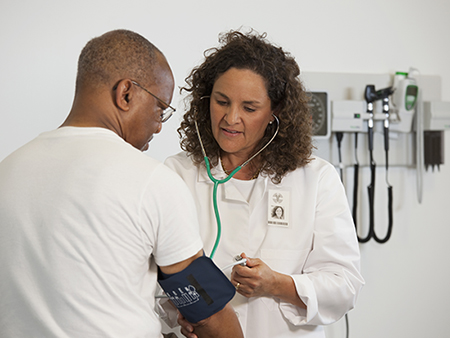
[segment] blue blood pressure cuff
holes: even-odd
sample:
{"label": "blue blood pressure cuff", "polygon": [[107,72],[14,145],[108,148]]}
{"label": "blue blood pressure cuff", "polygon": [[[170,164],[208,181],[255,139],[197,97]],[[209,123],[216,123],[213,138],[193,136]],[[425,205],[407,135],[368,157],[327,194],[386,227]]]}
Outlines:
{"label": "blue blood pressure cuff", "polygon": [[213,262],[210,258],[203,256],[193,261],[187,268],[177,273],[169,275],[163,273],[158,268],[158,281],[165,293],[185,318],[192,323],[196,323],[222,310],[225,306],[234,296],[235,292],[235,288],[229,280]]}

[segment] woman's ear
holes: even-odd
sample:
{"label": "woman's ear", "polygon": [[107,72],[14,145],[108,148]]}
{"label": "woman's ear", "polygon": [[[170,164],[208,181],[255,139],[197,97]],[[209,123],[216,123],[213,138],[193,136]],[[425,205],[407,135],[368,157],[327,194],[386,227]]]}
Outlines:
{"label": "woman's ear", "polygon": [[115,104],[116,102],[117,107],[123,111],[129,111],[130,109],[130,102],[132,94],[132,90],[131,90],[133,85],[130,79],[125,79],[123,80],[122,80],[117,84],[114,96]]}
{"label": "woman's ear", "polygon": [[278,118],[275,114],[275,112],[272,112],[271,119],[269,123],[269,124],[273,124],[273,121],[274,123],[277,119],[278,121]]}

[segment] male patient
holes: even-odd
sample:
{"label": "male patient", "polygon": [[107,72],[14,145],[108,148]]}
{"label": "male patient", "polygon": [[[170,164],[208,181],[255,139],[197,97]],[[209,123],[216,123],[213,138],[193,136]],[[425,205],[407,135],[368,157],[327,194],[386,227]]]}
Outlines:
{"label": "male patient", "polygon": [[[160,275],[171,280],[195,264],[203,266],[202,243],[199,235],[195,207],[189,192],[179,177],[157,161],[143,154],[154,134],[158,132],[174,110],[170,107],[174,86],[173,75],[166,59],[158,49],[139,34],[125,30],[115,30],[88,41],[79,58],[75,96],[71,112],[60,128],[42,134],[10,155],[0,163],[0,336],[4,338],[55,337],[60,338],[127,337],[162,337],[160,323],[154,311],[156,285],[159,265]],[[226,300],[215,304],[215,311],[204,310],[196,326],[198,337],[243,337],[242,332],[234,312]]]}

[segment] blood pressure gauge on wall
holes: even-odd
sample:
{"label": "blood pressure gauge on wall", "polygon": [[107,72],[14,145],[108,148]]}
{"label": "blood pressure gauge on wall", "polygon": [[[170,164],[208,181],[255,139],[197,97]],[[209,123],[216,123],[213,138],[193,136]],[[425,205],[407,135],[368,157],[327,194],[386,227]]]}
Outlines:
{"label": "blood pressure gauge on wall", "polygon": [[323,91],[311,91],[307,93],[310,98],[309,104],[311,113],[313,129],[313,136],[316,138],[329,138],[331,132],[330,129],[330,111],[329,106],[328,93]]}

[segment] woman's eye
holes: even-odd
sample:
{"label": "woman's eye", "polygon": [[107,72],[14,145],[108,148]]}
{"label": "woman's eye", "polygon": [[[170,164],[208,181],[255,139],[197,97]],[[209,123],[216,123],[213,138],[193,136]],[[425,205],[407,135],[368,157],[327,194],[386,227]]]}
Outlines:
{"label": "woman's eye", "polygon": [[223,106],[227,105],[227,102],[225,101],[218,100],[216,101],[218,105]]}
{"label": "woman's eye", "polygon": [[254,112],[256,109],[249,107],[244,107],[244,109],[248,112]]}

